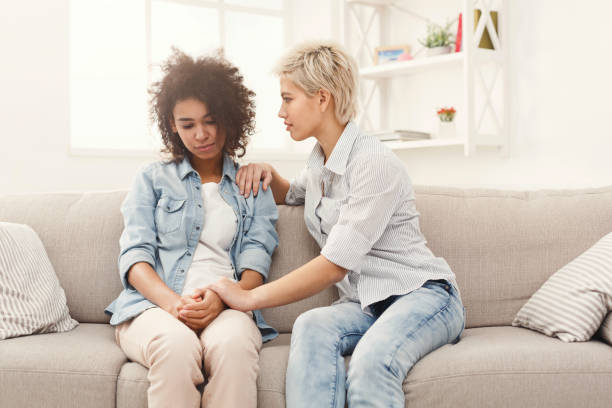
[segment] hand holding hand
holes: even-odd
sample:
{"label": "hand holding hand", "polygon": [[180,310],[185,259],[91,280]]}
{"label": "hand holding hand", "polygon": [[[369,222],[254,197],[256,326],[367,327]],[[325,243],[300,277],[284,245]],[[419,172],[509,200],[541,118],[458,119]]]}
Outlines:
{"label": "hand holding hand", "polygon": [[213,291],[222,299],[225,304],[233,309],[245,312],[255,309],[255,300],[252,290],[245,290],[237,283],[226,278],[221,278],[216,282],[208,286],[208,289]]}
{"label": "hand holding hand", "polygon": [[[181,321],[194,330],[200,330],[205,328],[225,309],[225,305],[219,296],[213,290],[196,290],[196,293],[191,297],[194,302],[185,304],[179,312],[178,316]],[[194,301],[197,299],[202,299],[199,301]]]}

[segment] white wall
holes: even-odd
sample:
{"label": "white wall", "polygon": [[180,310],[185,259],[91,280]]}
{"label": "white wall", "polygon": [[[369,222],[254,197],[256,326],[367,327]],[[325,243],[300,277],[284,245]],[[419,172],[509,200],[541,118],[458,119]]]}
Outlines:
{"label": "white wall", "polygon": [[511,156],[505,159],[494,149],[479,150],[474,156],[464,157],[461,147],[409,150],[398,152],[415,183],[422,184],[471,186],[495,186],[507,188],[558,188],[612,185],[612,121],[608,120],[612,106],[612,40],[606,31],[612,11],[612,3],[601,0],[591,0],[580,2],[560,2],[552,0],[509,0],[510,64]]}
{"label": "white wall", "polygon": [[[515,187],[519,188],[592,186],[612,184],[612,161],[608,160],[612,147],[612,122],[608,119],[611,108],[612,84],[609,74],[612,70],[612,40],[606,29],[612,10],[612,3],[594,0],[575,3],[546,0],[510,0],[512,149],[510,158],[504,158],[493,150],[478,151],[475,156],[465,158],[460,148],[421,149],[399,152],[416,184]],[[77,157],[69,155],[68,44],[68,0],[33,0],[25,2],[12,2],[0,10],[0,122],[1,128],[0,193],[113,189],[129,187],[131,179],[139,167],[155,157]],[[307,2],[298,0],[293,12],[294,17],[292,42],[308,38],[338,37],[340,28],[334,22],[339,10],[334,2],[321,0]],[[281,172],[289,178],[303,166],[300,162],[273,160]]]}

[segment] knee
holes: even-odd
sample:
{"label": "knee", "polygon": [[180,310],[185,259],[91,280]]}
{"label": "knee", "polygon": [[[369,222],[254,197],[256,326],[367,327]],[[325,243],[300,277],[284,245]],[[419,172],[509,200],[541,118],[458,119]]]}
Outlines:
{"label": "knee", "polygon": [[326,323],[326,314],[320,309],[312,309],[299,315],[294,324],[292,330],[292,337],[301,338],[307,338],[309,337],[316,338],[321,336],[328,326]]}
{"label": "knee", "polygon": [[158,360],[187,361],[192,360],[200,362],[202,358],[202,349],[197,336],[192,330],[186,327],[167,331],[159,335],[150,343],[147,351],[153,360]]}

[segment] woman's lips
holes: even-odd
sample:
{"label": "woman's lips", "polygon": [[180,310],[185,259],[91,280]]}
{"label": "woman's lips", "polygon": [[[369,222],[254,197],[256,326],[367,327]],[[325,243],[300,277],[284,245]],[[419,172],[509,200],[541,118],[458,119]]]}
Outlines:
{"label": "woman's lips", "polygon": [[197,145],[196,150],[200,152],[204,152],[208,151],[212,149],[214,145],[214,144],[215,143],[203,146],[198,146]]}

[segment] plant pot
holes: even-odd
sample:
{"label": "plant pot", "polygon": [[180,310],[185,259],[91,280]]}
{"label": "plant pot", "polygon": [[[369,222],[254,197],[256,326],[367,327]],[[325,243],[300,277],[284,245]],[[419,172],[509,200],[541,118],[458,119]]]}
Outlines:
{"label": "plant pot", "polygon": [[447,54],[451,52],[452,48],[451,46],[443,46],[441,47],[427,48],[426,51],[426,55],[429,56],[433,56],[438,55]]}
{"label": "plant pot", "polygon": [[454,121],[446,122],[440,121],[439,124],[438,131],[436,135],[436,138],[452,138],[456,137],[456,130],[455,123]]}

